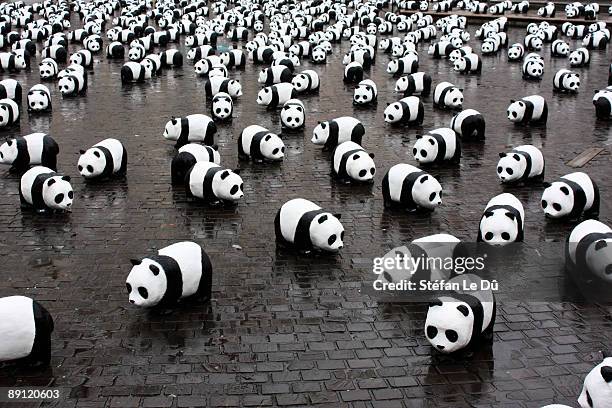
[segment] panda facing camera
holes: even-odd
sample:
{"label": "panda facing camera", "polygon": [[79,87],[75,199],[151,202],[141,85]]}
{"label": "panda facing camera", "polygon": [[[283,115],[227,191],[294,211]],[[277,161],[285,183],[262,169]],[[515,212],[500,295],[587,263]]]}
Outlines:
{"label": "panda facing camera", "polygon": [[79,173],[86,179],[101,179],[114,176],[123,177],[126,175],[127,167],[127,151],[121,142],[116,139],[108,138],[96,144],[88,150],[81,150],[77,166]]}
{"label": "panda facing camera", "polygon": [[440,164],[445,162],[449,162],[455,164],[459,164],[461,157],[461,143],[458,135],[453,129],[447,128],[439,128],[430,131],[423,135],[416,135],[417,139],[413,147],[412,152],[416,160],[420,165],[435,164]]}
{"label": "panda facing camera", "polygon": [[49,88],[44,85],[40,84],[35,84],[29,91],[27,95],[27,101],[28,111],[35,112],[40,112],[51,111],[52,107],[52,101]]}
{"label": "panda facing camera", "polygon": [[296,92],[301,93],[314,92],[318,92],[320,85],[320,80],[319,76],[316,71],[310,70],[304,70],[294,77],[291,82]]}
{"label": "panda facing camera", "polygon": [[224,92],[219,92],[213,97],[212,102],[211,111],[213,118],[217,119],[221,121],[231,120],[233,113],[233,101],[230,95]]}
{"label": "panda facing camera", "polygon": [[477,242],[483,242],[497,246],[502,246],[514,242],[522,242],[524,239],[524,211],[523,206],[519,200],[513,195],[508,193],[504,193],[492,198],[487,204],[479,225],[479,229]]}
{"label": "panda facing camera", "polygon": [[40,213],[50,211],[71,211],[74,195],[69,176],[63,176],[59,175],[52,170],[43,166],[35,166],[24,173],[20,182],[20,199],[22,208],[31,208]]}
{"label": "panda facing camera", "polygon": [[377,98],[378,92],[376,84],[372,80],[368,79],[360,82],[354,91],[353,104],[356,105],[362,106],[375,104],[377,102]]}
{"label": "panda facing camera", "polygon": [[280,114],[281,122],[281,126],[285,129],[297,130],[304,128],[305,124],[305,111],[304,104],[298,99],[291,99],[283,105]]}
{"label": "panda facing camera", "polygon": [[545,163],[542,152],[536,147],[532,145],[518,146],[508,153],[499,153],[500,160],[497,165],[497,174],[501,182],[507,184],[536,179],[544,179]]}
{"label": "panda facing camera", "polygon": [[599,188],[591,178],[585,172],[575,172],[564,176],[552,183],[544,183],[545,187],[541,201],[541,206],[546,216],[547,217],[556,219],[560,218],[577,219],[583,215],[587,218],[595,218],[599,215],[600,199]]}
{"label": "panda facing camera", "polygon": [[433,102],[434,106],[442,108],[456,109],[460,109],[463,103],[464,98],[463,96],[462,89],[458,88],[450,82],[441,82],[435,87],[433,95]]}

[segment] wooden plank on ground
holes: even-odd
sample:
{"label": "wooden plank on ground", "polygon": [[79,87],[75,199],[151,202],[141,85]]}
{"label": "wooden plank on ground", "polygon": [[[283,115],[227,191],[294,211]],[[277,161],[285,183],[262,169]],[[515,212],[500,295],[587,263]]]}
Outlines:
{"label": "wooden plank on ground", "polygon": [[604,150],[604,148],[598,147],[592,147],[587,149],[581,153],[573,159],[566,164],[571,167],[578,168],[582,167],[594,158]]}

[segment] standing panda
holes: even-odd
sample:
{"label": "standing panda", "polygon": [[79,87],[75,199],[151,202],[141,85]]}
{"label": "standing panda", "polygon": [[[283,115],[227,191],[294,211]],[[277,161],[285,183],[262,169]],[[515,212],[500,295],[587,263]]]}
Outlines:
{"label": "standing panda", "polygon": [[139,82],[143,82],[148,79],[151,79],[153,74],[153,68],[150,64],[128,61],[122,66],[121,73],[121,79],[123,83]]}
{"label": "standing panda", "polygon": [[124,59],[125,53],[125,49],[123,45],[119,42],[115,41],[107,45],[106,52],[106,54],[107,58],[112,59]]}
{"label": "standing panda", "polygon": [[242,50],[236,49],[231,49],[227,52],[220,53],[220,58],[222,63],[228,67],[244,68],[246,64],[246,58]]}
{"label": "standing panda", "polygon": [[493,331],[496,315],[496,302],[492,290],[481,290],[481,280],[478,276],[471,274],[464,274],[451,279],[448,283],[455,284],[462,289],[475,285],[480,290],[472,291],[464,290],[452,292],[448,295],[439,297],[430,302],[425,323],[425,334],[427,339],[436,350],[446,354],[472,348],[486,339],[492,339]]}
{"label": "standing panda", "polygon": [[566,69],[562,69],[557,72],[553,78],[553,90],[561,92],[565,91],[574,93],[579,91],[580,83],[580,78],[579,74]]}
{"label": "standing panda", "polygon": [[584,48],[578,48],[570,53],[569,58],[569,62],[571,67],[579,67],[588,66],[590,63],[590,55],[588,49]]}
{"label": "standing panda", "polygon": [[232,98],[236,98],[242,96],[242,86],[238,80],[234,80],[225,78],[221,76],[216,76],[209,78],[205,85],[205,89],[207,98],[212,99],[217,93],[222,92],[229,94]]}
{"label": "standing panda", "polygon": [[346,83],[358,83],[363,80],[364,69],[361,63],[357,61],[353,61],[345,66],[343,81]]}
{"label": "standing panda", "polygon": [[473,109],[466,109],[455,115],[451,120],[449,127],[455,131],[464,140],[484,141],[485,137],[486,124],[483,116],[477,111]]}
{"label": "standing panda", "polygon": [[409,164],[401,163],[395,165],[390,168],[383,178],[382,183],[382,191],[385,208],[389,208],[394,206],[398,206],[412,212],[419,210],[423,210],[432,211],[441,204],[441,198],[442,188],[437,179],[416,167]]}
{"label": "standing panda", "polygon": [[4,80],[0,81],[0,99],[6,99],[6,98],[14,100],[17,104],[21,104],[22,98],[22,86],[17,80],[9,78]]}
{"label": "standing panda", "polygon": [[0,163],[5,164],[12,165],[11,172],[22,172],[34,165],[41,165],[56,171],[57,165],[57,156],[59,152],[59,147],[52,137],[43,133],[33,133],[28,135],[8,140],[0,146]]}
{"label": "standing panda", "polygon": [[212,162],[204,161],[198,161],[188,171],[185,178],[185,183],[187,195],[193,197],[203,200],[210,204],[221,203],[227,205],[232,205],[244,197],[243,181],[239,174],[239,169],[233,170],[226,169]]}
{"label": "standing panda", "polygon": [[2,334],[0,341],[0,362],[9,361],[36,366],[49,366],[51,355],[51,334],[54,329],[53,319],[49,312],[38,302],[25,296],[11,296],[0,298],[0,330]]}
{"label": "standing panda", "polygon": [[482,70],[482,61],[478,55],[474,53],[470,53],[454,61],[453,68],[456,71],[462,73],[480,73]]}
{"label": "standing panda", "polygon": [[198,243],[185,241],[173,244],[159,250],[157,254],[140,260],[131,260],[132,268],[127,278],[126,283],[130,303],[140,307],[167,306],[172,306],[182,299],[191,298],[211,300],[212,291],[212,267],[209,257]]}
{"label": "standing panda", "polygon": [[92,53],[88,50],[80,50],[71,55],[69,60],[70,64],[80,65],[87,69],[88,68],[92,68],[93,64],[93,58]]}
{"label": "standing panda", "polygon": [[354,105],[371,105],[377,103],[377,97],[378,93],[376,85],[372,80],[368,79],[360,82],[354,91],[353,102]]}
{"label": "standing panda", "polygon": [[148,70],[146,71],[151,71],[152,75],[158,76],[161,74],[162,68],[161,57],[157,54],[153,53],[146,56],[140,63]]}
{"label": "standing panda", "polygon": [[462,89],[457,88],[456,86],[449,82],[441,82],[435,87],[433,95],[433,102],[434,106],[442,108],[460,109],[463,103],[463,96]]}
{"label": "standing panda", "polygon": [[52,101],[49,88],[41,84],[37,84],[32,87],[29,91],[27,95],[27,101],[28,111],[33,112],[52,111]]}
{"label": "standing panda", "polygon": [[19,122],[20,113],[18,104],[11,99],[6,98],[4,99],[0,99],[0,128],[9,126]]}
{"label": "standing panda", "polygon": [[575,227],[568,238],[565,251],[566,269],[580,284],[587,285],[583,288],[588,290],[590,294],[601,294],[606,291],[609,298],[609,292],[612,287],[612,228],[596,220],[589,219],[582,222]]}
{"label": "standing panda", "polygon": [[497,165],[497,175],[502,183],[516,183],[536,179],[540,180],[544,178],[545,164],[543,154],[538,148],[532,145],[521,145],[513,149],[508,153],[499,153],[500,160]]}
{"label": "standing panda", "polygon": [[173,159],[171,165],[171,181],[173,185],[184,184],[186,175],[189,169],[199,161],[207,161],[219,165],[220,163],[220,156],[217,145],[207,146],[194,143],[189,143],[178,149],[178,154]]}
{"label": "standing panda", "polygon": [[314,250],[330,252],[337,252],[343,248],[344,228],[339,220],[340,215],[335,215],[325,211],[319,206],[312,202],[302,198],[297,198],[288,201],[281,206],[274,219],[276,242],[282,246],[290,246],[301,252],[310,252]]}
{"label": "standing panda", "polygon": [[268,68],[265,68],[260,71],[258,79],[258,83],[259,83],[265,86],[269,86],[283,82],[291,83],[293,78],[293,74],[289,68],[283,65],[276,66],[272,66]]}
{"label": "standing panda", "polygon": [[243,129],[238,139],[238,153],[239,159],[244,160],[253,159],[251,160],[261,162],[264,161],[282,161],[284,158],[285,146],[282,140],[278,136],[262,126],[256,125],[250,125]]}
{"label": "standing panda", "polygon": [[592,100],[596,110],[596,117],[599,119],[610,119],[612,116],[612,90],[607,90],[600,91],[596,91]]}
{"label": "standing panda", "polygon": [[492,245],[501,246],[514,242],[522,242],[524,239],[524,210],[522,204],[514,195],[507,193],[503,193],[492,198],[488,203],[479,224],[479,229],[477,242],[485,242]]}
{"label": "standing panda", "polygon": [[523,79],[541,80],[544,72],[544,61],[540,58],[525,58],[522,67],[522,75]]}
{"label": "standing panda", "polygon": [[551,47],[551,56],[556,57],[567,57],[570,53],[570,47],[568,43],[562,40],[556,40],[552,42]]}
{"label": "standing panda", "polygon": [[603,353],[604,358],[602,362],[593,368],[585,378],[583,386],[578,402],[582,408],[610,408],[612,397],[612,357],[606,353]]}
{"label": "standing panda", "polygon": [[316,71],[310,70],[304,70],[292,79],[291,82],[294,88],[297,93],[318,92],[320,85],[320,81],[319,76]]}
{"label": "standing panda", "polygon": [[461,143],[458,135],[453,129],[447,128],[439,128],[430,131],[423,135],[418,135],[412,151],[416,161],[420,164],[440,164],[444,162],[449,162],[455,164],[459,164],[461,157]]}
{"label": "standing panda", "polygon": [[38,212],[46,212],[47,210],[64,211],[70,211],[73,201],[73,190],[71,185],[69,176],[63,176],[59,175],[49,168],[42,166],[35,166],[25,172],[21,178],[20,185],[20,199],[22,208],[32,207]]}
{"label": "standing panda", "polygon": [[233,101],[230,95],[224,92],[219,92],[213,97],[211,109],[212,114],[214,119],[217,119],[221,121],[230,120],[232,119],[233,111]]}
{"label": "standing panda", "polygon": [[77,167],[80,174],[86,179],[100,179],[114,176],[125,177],[127,169],[127,151],[120,141],[112,138],[108,138],[96,144],[86,151],[81,149]]}
{"label": "standing panda", "polygon": [[522,98],[518,101],[511,100],[511,103],[507,110],[507,117],[512,122],[522,124],[534,124],[545,125],[547,121],[548,111],[546,100],[541,95],[533,95]]}
{"label": "standing panda", "polygon": [[432,79],[431,76],[423,72],[416,72],[416,73],[400,77],[397,81],[395,87],[395,92],[402,92],[406,96],[419,95],[424,96],[428,96],[431,92]]}
{"label": "standing panda", "polygon": [[327,121],[319,122],[313,131],[312,143],[316,145],[324,145],[323,150],[327,151],[335,147],[339,144],[349,140],[361,145],[363,136],[365,133],[365,129],[362,123],[356,118],[346,116]]}
{"label": "standing panda", "polygon": [[546,216],[552,218],[560,218],[577,219],[584,214],[585,218],[595,218],[599,215],[600,199],[599,189],[593,180],[585,172],[575,172],[564,176],[551,184],[545,182],[545,189],[542,196],[541,203],[542,208]]}
{"label": "standing panda", "polygon": [[[85,95],[87,88],[87,77],[84,73],[74,70],[61,77],[58,83],[59,89],[63,97],[70,97],[80,95]],[[122,76],[123,74],[123,68],[122,70]]]}
{"label": "standing panda", "polygon": [[166,123],[163,136],[167,140],[176,141],[175,148],[179,148],[188,143],[197,142],[201,142],[207,145],[214,145],[214,136],[217,131],[217,128],[214,122],[209,116],[201,114],[193,114],[182,118],[178,118],[172,117],[172,119]]}
{"label": "standing panda", "polygon": [[599,30],[588,34],[583,38],[582,45],[590,49],[594,49],[605,50],[609,41],[609,31]]}
{"label": "standing panda", "polygon": [[368,154],[361,146],[354,142],[350,141],[346,141],[338,145],[333,152],[332,175],[340,180],[347,182],[351,181],[364,182],[370,182],[373,180],[376,170],[373,159],[375,154]]}
{"label": "standing panda", "polygon": [[436,59],[445,58],[449,56],[449,54],[457,48],[451,42],[447,41],[440,41],[430,45],[428,49],[428,55],[429,55]]}
{"label": "standing panda", "polygon": [[58,75],[59,69],[57,62],[51,58],[44,58],[39,65],[39,73],[41,80],[47,80],[55,78]]}
{"label": "standing panda", "polygon": [[421,125],[424,118],[424,108],[423,104],[417,96],[408,96],[388,105],[384,111],[384,121],[391,124],[412,124]]}
{"label": "standing panda", "polygon": [[390,61],[387,66],[387,73],[399,76],[407,74],[411,74],[417,72],[419,64],[419,59],[417,54],[411,53],[398,59]]}
{"label": "standing panda", "polygon": [[178,68],[183,66],[183,54],[179,50],[175,49],[168,49],[159,53],[160,60],[163,68],[174,68],[174,67]]}
{"label": "standing panda", "polygon": [[266,87],[259,91],[257,98],[257,104],[265,106],[271,109],[284,105],[286,102],[294,97],[294,89],[292,84],[284,82],[272,86]]}
{"label": "standing panda", "polygon": [[280,114],[281,122],[281,126],[285,129],[290,129],[295,130],[304,128],[305,124],[305,109],[303,104],[300,100],[296,99],[291,99],[283,105]]}

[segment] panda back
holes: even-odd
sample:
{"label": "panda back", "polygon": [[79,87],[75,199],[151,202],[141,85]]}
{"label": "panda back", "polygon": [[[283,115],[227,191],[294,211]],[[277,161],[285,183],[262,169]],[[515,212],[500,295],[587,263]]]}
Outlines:
{"label": "panda back", "polygon": [[[123,146],[119,140],[111,138],[109,138],[100,142],[93,146],[99,148],[101,147],[106,149],[110,154],[112,158],[113,162],[113,174],[120,170],[123,159],[124,151]],[[108,166],[108,162],[106,165]]]}
{"label": "panda back", "polygon": [[358,144],[349,140],[338,145],[334,151],[334,155],[333,160],[334,170],[336,174],[340,174],[345,172],[346,162],[347,156],[349,153],[352,154],[359,152],[365,152],[365,150]]}
{"label": "panda back", "polygon": [[182,280],[182,297],[187,297],[193,295],[197,290],[203,273],[202,268],[202,248],[197,243],[186,241],[176,243],[159,250],[159,255],[171,257],[178,265],[180,269]]}
{"label": "panda back", "polygon": [[[23,138],[25,141],[30,164],[40,164],[43,154],[44,140],[47,135],[43,133],[37,132],[24,136]],[[18,142],[18,147],[20,144]]]}
{"label": "panda back", "polygon": [[400,202],[401,200],[403,183],[406,178],[413,173],[417,172],[421,172],[421,170],[414,166],[404,163],[400,163],[390,168],[387,174],[388,184],[390,196],[392,200],[396,202]]}
{"label": "panda back", "polygon": [[304,214],[311,211],[319,210],[322,208],[307,199],[297,198],[284,203],[280,210],[280,227],[283,238],[291,243],[295,243],[295,235],[299,221]]}
{"label": "panda back", "polygon": [[573,229],[568,238],[568,253],[573,263],[576,264],[576,250],[579,242],[580,242],[587,236],[594,233],[604,234],[608,234],[612,233],[612,228],[597,220],[589,219],[580,223]]}
{"label": "panda back", "polygon": [[[592,180],[586,173],[582,172],[575,172],[563,176],[561,181],[568,180],[577,184],[584,192],[586,200],[585,204],[584,209],[590,209],[594,203],[596,195],[595,186]],[[575,194],[574,187],[570,185]],[[576,196],[574,193],[574,197]]]}
{"label": "panda back", "polygon": [[9,297],[0,298],[0,333],[2,333],[2,340],[0,343],[0,361],[12,360],[28,356],[32,350],[36,332],[32,299],[22,296],[11,296]]}

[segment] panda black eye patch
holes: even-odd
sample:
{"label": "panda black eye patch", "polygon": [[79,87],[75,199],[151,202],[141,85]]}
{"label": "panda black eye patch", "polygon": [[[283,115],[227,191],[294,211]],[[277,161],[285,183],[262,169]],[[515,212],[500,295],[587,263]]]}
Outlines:
{"label": "panda black eye patch", "polygon": [[327,215],[324,215],[320,217],[319,216],[318,223],[321,224],[326,221],[327,221],[328,217]]}
{"label": "panda black eye patch", "polygon": [[447,338],[450,342],[455,343],[458,339],[458,335],[456,331],[452,330],[447,330],[446,329],[445,334]]}
{"label": "panda black eye patch", "polygon": [[235,185],[231,188],[230,193],[232,195],[233,195],[237,193],[239,189],[238,185]]}
{"label": "panda black eye patch", "polygon": [[130,293],[132,292],[132,288],[130,284],[128,283],[126,283],[126,287],[129,294]]}
{"label": "panda black eye patch", "polygon": [[438,333],[438,331],[436,327],[430,325],[430,326],[427,327],[426,332],[428,338],[432,339],[436,337]]}
{"label": "panda black eye patch", "polygon": [[150,265],[149,268],[154,275],[157,276],[159,273],[159,268],[155,265]]}
{"label": "panda black eye patch", "polygon": [[487,232],[485,235],[485,239],[487,240],[491,240],[493,238],[494,234],[491,232]]}
{"label": "panda black eye patch", "polygon": [[503,232],[501,235],[502,239],[506,240],[506,241],[510,240],[510,234],[507,232]]}
{"label": "panda black eye patch", "polygon": [[560,204],[556,203],[552,203],[554,204],[552,205],[555,210],[557,211],[561,211],[562,208]]}
{"label": "panda black eye patch", "polygon": [[229,171],[226,170],[222,172],[220,178],[221,176],[222,181],[223,180],[229,176]]}
{"label": "panda black eye patch", "polygon": [[337,239],[336,235],[334,234],[330,236],[328,240],[328,245],[330,245],[331,246]]}
{"label": "panda black eye patch", "polygon": [[138,292],[143,299],[147,299],[148,297],[148,293],[147,289],[143,287],[139,287],[138,290]]}
{"label": "panda black eye patch", "polygon": [[63,193],[59,193],[61,194],[56,195],[54,201],[58,204],[62,202],[64,198],[64,194]]}

